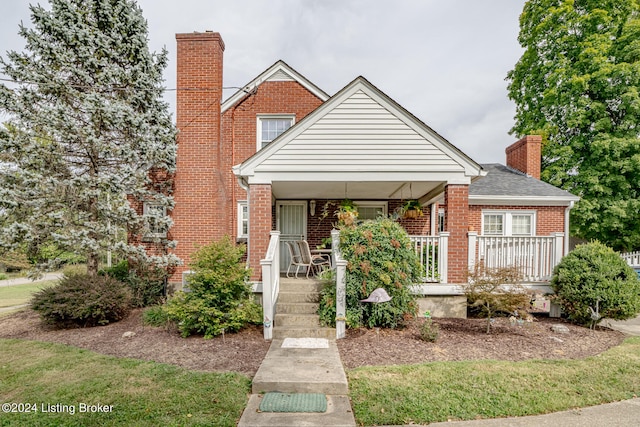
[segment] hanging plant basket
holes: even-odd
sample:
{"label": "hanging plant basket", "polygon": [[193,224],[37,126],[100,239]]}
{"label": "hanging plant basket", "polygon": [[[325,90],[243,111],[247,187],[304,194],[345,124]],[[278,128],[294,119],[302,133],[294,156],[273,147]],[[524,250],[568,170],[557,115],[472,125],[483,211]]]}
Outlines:
{"label": "hanging plant basket", "polygon": [[419,202],[420,201],[414,200],[408,200],[403,206],[403,217],[409,219],[415,219],[423,215],[422,207]]}

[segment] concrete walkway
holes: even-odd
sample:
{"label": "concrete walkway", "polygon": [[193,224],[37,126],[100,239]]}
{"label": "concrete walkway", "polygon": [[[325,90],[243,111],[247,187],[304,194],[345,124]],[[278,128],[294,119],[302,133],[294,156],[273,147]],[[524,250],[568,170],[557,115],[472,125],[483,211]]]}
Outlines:
{"label": "concrete walkway", "polygon": [[0,280],[0,287],[9,286],[20,285],[40,282],[60,279],[62,277],[62,273],[45,273],[41,278],[34,280],[24,277],[15,278],[11,279]]}
{"label": "concrete walkway", "polygon": [[[239,422],[238,427],[314,426],[335,427],[355,427],[356,425],[348,396],[348,384],[335,340],[307,338],[273,339],[268,352],[253,380],[250,400]],[[321,393],[327,395],[327,411],[323,413],[292,413],[260,412],[259,408],[263,393],[272,391],[287,393]]]}

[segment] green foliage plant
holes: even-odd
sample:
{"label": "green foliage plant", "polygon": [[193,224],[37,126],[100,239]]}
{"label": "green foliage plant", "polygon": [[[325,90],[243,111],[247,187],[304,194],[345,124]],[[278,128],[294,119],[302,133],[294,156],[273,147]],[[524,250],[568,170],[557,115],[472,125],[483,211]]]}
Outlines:
{"label": "green foliage plant", "polygon": [[86,274],[72,274],[64,275],[57,285],[43,289],[35,294],[31,302],[31,308],[39,313],[42,319],[46,322],[63,328],[75,326],[88,327],[108,324],[123,319],[131,310],[131,293],[127,285],[113,278],[106,276],[93,276]]}
{"label": "green foliage plant", "polygon": [[167,326],[170,322],[166,311],[163,306],[159,305],[155,305],[146,308],[142,314],[142,322],[146,325],[157,327]]}
{"label": "green foliage plant", "polygon": [[[640,280],[632,268],[613,250],[600,242],[592,242],[587,244],[579,245],[561,260],[554,270],[551,286],[555,293],[554,301],[560,304],[570,320],[578,324],[589,325],[603,318],[609,318],[617,320],[625,320],[636,316],[640,311]],[[596,311],[597,307],[598,318],[592,317],[592,310]]]}
{"label": "green foliage plant", "polygon": [[130,268],[128,260],[122,260],[114,266],[100,270],[98,274],[107,275],[123,282],[129,286],[132,292],[132,305],[135,307],[145,307],[160,303],[165,298],[167,271],[149,263],[141,262],[134,263]]}
{"label": "green foliage plant", "polygon": [[640,2],[636,0],[528,0],[520,17],[520,31],[518,39],[525,51],[509,75],[509,96],[516,104],[515,124],[511,132],[520,137],[529,134],[543,135],[541,179],[582,197],[571,212],[572,234],[588,240],[598,240],[617,250],[630,251],[640,248],[640,222],[637,214],[640,210],[640,140],[637,133],[640,120]]}
{"label": "green foliage plant", "polygon": [[532,296],[521,286],[521,274],[517,266],[493,268],[488,268],[478,262],[467,276],[467,283],[462,286],[466,296],[468,305],[471,311],[475,311],[478,315],[487,319],[486,333],[490,333],[491,319],[499,315],[512,314],[516,312],[526,312]]}
{"label": "green foliage plant", "polygon": [[220,240],[200,248],[191,256],[192,262],[190,266],[192,273],[189,277],[189,292],[178,291],[168,300],[165,308],[169,319],[175,321],[183,337],[195,334],[203,334],[205,338],[211,338],[226,332],[235,332],[251,324],[258,324],[262,322],[262,308],[254,302],[249,282],[250,272],[242,261],[245,251],[245,245],[235,245],[227,235]]}
{"label": "green foliage plant", "polygon": [[[346,226],[341,229],[340,238],[340,248],[343,258],[348,262],[346,272],[346,326],[353,328],[362,326],[395,328],[401,326],[403,321],[414,316],[417,308],[416,297],[409,291],[412,285],[419,282],[422,274],[422,267],[405,230],[396,222],[387,218],[365,221],[356,226]],[[335,311],[336,291],[335,286],[326,286],[322,293],[321,304],[319,312],[323,323],[331,325],[335,324]],[[375,288],[384,288],[392,298],[388,303],[363,303],[359,301],[367,298]]]}
{"label": "green foliage plant", "polygon": [[439,325],[433,322],[433,320],[429,311],[427,311],[424,316],[423,322],[420,327],[420,337],[423,341],[432,342],[436,342],[439,336],[440,330]]}

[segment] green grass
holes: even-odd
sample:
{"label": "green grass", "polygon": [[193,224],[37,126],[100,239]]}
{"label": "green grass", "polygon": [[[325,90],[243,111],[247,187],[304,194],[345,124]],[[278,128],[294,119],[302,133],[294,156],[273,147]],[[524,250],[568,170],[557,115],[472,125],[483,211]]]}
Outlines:
{"label": "green grass", "polygon": [[358,368],[348,373],[353,409],[359,425],[373,425],[384,424],[393,425],[414,423],[425,424],[441,421],[533,415],[589,406],[632,398],[640,394],[640,338],[628,338],[623,344],[597,356],[579,360],[538,360],[518,362],[492,361],[438,362],[414,365]]}
{"label": "green grass", "polygon": [[28,303],[34,293],[46,287],[51,286],[58,282],[54,280],[55,281],[47,281],[31,283],[22,285],[6,286],[0,287],[0,308],[14,306]]}
{"label": "green grass", "polygon": [[[13,340],[0,340],[0,403],[36,403],[37,413],[4,413],[0,415],[0,426],[142,426],[235,426],[247,402],[247,396],[250,391],[250,380],[245,376],[233,373],[211,373],[195,372],[169,365],[101,355],[92,352],[58,344]],[[113,405],[111,413],[79,413],[81,403],[92,405]],[[43,404],[45,410],[48,405],[68,405],[75,407],[75,414],[42,412]]]}

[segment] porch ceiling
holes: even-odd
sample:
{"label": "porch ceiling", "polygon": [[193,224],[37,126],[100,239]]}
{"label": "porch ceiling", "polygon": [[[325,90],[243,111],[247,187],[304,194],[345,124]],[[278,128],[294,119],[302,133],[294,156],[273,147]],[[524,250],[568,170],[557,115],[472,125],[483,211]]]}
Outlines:
{"label": "porch ceiling", "polygon": [[342,199],[346,197],[353,199],[368,199],[372,200],[391,199],[417,199],[437,188],[443,182],[417,182],[371,181],[363,182],[354,181],[306,182],[274,181],[272,185],[272,191],[275,198],[280,199]]}

